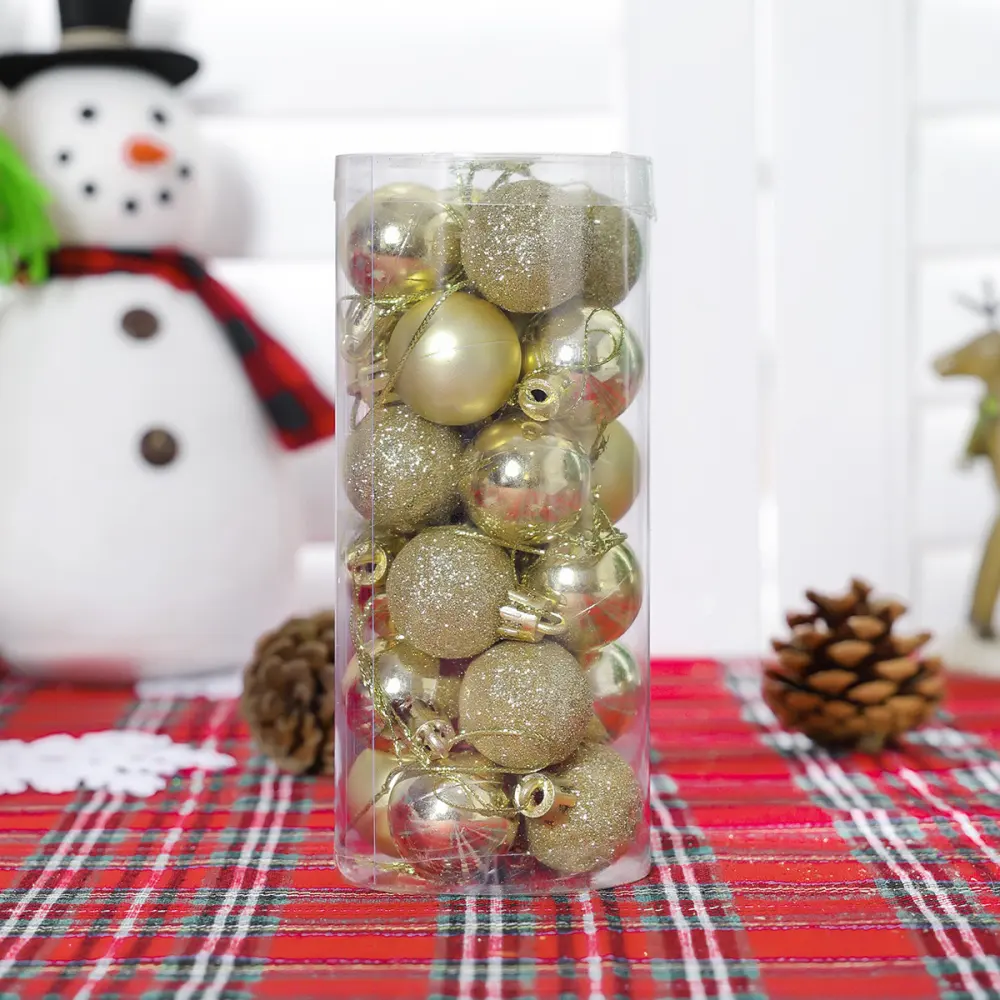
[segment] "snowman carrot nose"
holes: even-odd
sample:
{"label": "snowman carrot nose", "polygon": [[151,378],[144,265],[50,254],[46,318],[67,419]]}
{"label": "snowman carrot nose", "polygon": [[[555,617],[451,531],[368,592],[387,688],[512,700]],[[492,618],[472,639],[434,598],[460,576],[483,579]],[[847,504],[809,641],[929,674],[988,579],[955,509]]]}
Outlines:
{"label": "snowman carrot nose", "polygon": [[134,138],[126,141],[125,158],[130,165],[137,167],[155,166],[164,162],[170,157],[170,150],[165,146],[154,139],[144,138]]}

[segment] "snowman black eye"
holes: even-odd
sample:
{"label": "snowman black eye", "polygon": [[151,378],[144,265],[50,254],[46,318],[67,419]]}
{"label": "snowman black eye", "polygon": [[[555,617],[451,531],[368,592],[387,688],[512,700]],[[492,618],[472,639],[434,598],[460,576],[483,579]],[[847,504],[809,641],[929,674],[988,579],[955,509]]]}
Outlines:
{"label": "snowman black eye", "polygon": [[173,196],[171,190],[165,189],[160,192],[158,197],[160,202],[163,204],[169,204],[172,200]]}
{"label": "snowman black eye", "polygon": [[94,120],[97,116],[97,108],[88,105],[83,107],[80,111],[80,117],[85,120],[90,121]]}
{"label": "snowman black eye", "polygon": [[88,182],[83,185],[82,190],[84,195],[88,197],[94,197],[97,193],[97,185],[92,182]]}
{"label": "snowman black eye", "polygon": [[129,199],[125,201],[124,206],[125,211],[130,214],[136,214],[139,210],[139,202],[134,199]]}
{"label": "snowman black eye", "polygon": [[67,164],[72,160],[72,155],[70,151],[66,150],[61,150],[57,155],[57,159],[58,163],[63,164]]}
{"label": "snowman black eye", "polygon": [[186,180],[190,178],[192,174],[192,168],[186,164],[181,166],[178,171],[180,177]]}
{"label": "snowman black eye", "polygon": [[154,109],[151,113],[151,117],[154,123],[158,125],[164,126],[168,124],[169,120],[167,113],[160,109]]}

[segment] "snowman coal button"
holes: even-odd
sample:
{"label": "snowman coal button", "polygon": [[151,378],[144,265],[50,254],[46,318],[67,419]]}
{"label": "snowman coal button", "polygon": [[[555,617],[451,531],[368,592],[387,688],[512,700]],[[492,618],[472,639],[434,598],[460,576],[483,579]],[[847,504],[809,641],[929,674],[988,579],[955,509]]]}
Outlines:
{"label": "snowman coal button", "polygon": [[143,459],[149,464],[155,467],[164,467],[175,461],[180,450],[177,438],[170,432],[162,428],[152,428],[142,436],[140,443],[140,451]]}
{"label": "snowman coal button", "polygon": [[124,314],[121,321],[122,328],[127,335],[138,340],[146,340],[152,338],[159,331],[160,325],[159,321],[155,314],[144,308],[133,308]]}

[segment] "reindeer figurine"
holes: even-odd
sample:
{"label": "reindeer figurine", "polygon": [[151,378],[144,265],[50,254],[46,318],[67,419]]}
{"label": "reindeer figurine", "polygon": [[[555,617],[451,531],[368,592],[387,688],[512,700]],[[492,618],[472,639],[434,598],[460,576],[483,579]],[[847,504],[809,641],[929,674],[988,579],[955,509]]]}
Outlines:
{"label": "reindeer figurine", "polygon": [[[946,378],[963,376],[977,378],[983,382],[985,390],[980,402],[977,419],[964,450],[964,464],[969,465],[982,457],[989,460],[998,491],[1000,491],[1000,331],[997,320],[1000,307],[992,283],[986,282],[982,303],[965,296],[959,296],[959,302],[985,318],[988,331],[934,360],[934,367],[939,375]],[[1000,591],[1000,514],[998,514],[984,550],[976,582],[969,616],[972,625],[981,640],[994,640],[997,636],[993,626],[993,615]]]}

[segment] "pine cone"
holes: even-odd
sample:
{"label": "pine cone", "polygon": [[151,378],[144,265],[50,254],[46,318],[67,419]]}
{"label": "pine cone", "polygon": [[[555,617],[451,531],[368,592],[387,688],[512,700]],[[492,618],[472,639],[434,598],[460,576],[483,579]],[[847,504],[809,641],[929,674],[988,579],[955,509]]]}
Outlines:
{"label": "pine cone", "polygon": [[871,586],[855,579],[844,596],[825,596],[810,590],[805,593],[815,610],[808,613],[789,613],[786,619],[792,631],[791,641],[772,640],[779,662],[766,670],[763,691],[765,700],[785,728],[801,731],[819,743],[875,750],[928,720],[943,697],[945,680],[940,659],[913,656],[932,636],[926,632],[907,637],[893,634],[893,625],[908,609],[898,601],[870,598]]}
{"label": "pine cone", "polygon": [[258,640],[253,661],[245,668],[242,710],[257,744],[282,768],[295,774],[316,773],[333,774],[335,685],[334,666],[334,612],[328,611],[306,618],[291,618],[278,629],[263,636]]}

